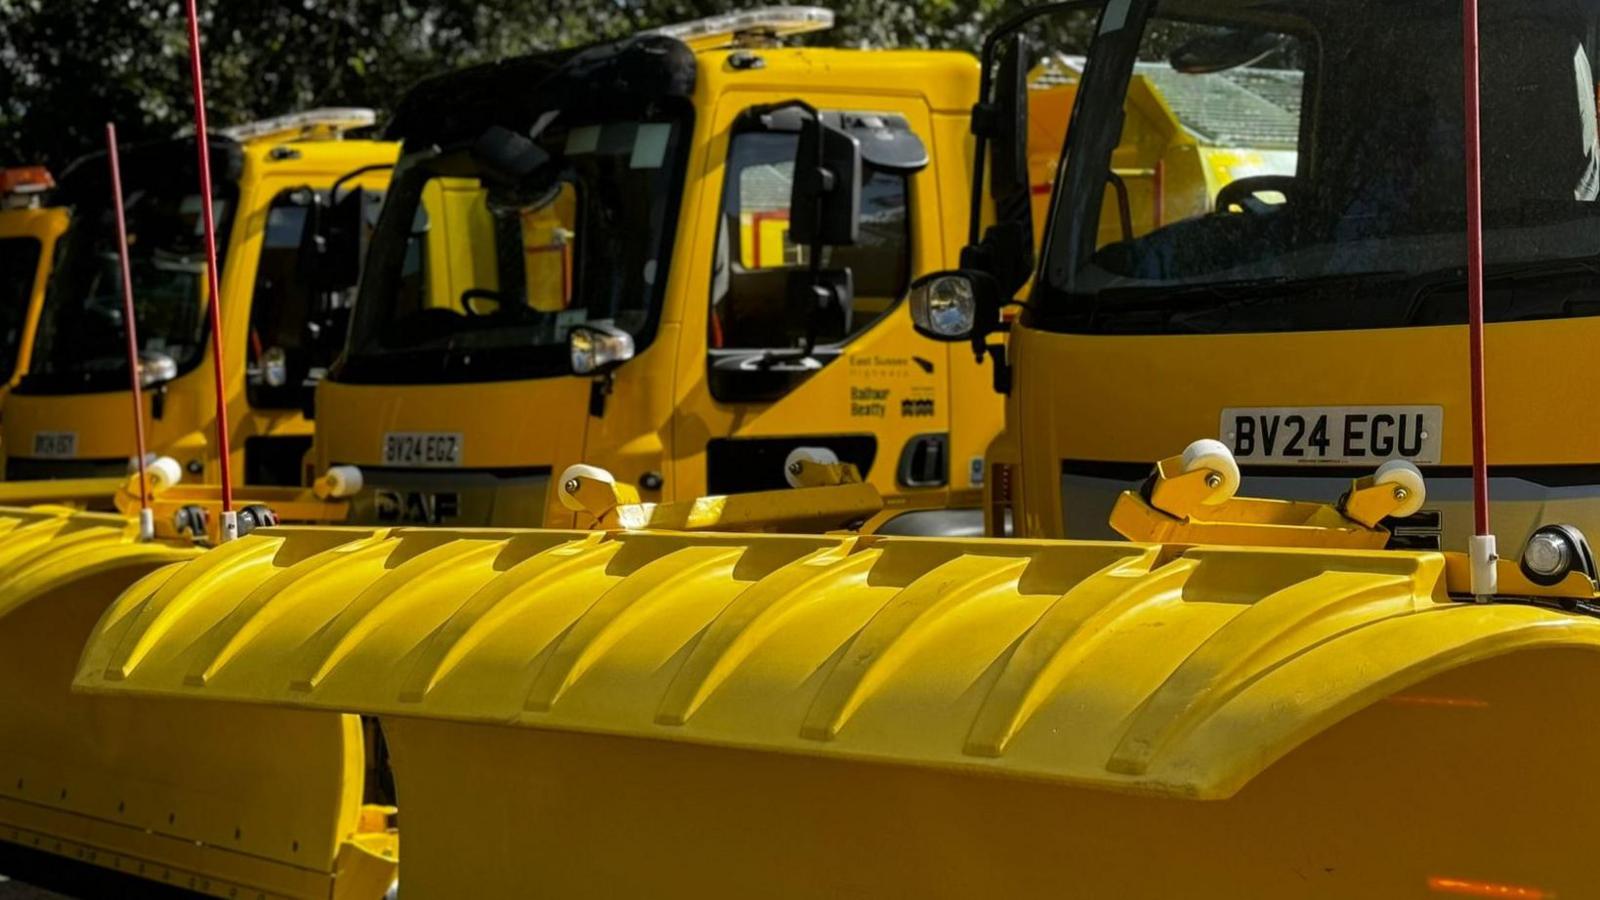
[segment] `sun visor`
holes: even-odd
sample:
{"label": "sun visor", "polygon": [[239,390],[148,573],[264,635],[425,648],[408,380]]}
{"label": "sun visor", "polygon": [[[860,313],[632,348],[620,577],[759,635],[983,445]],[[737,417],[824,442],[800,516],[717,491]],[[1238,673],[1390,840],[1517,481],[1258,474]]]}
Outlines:
{"label": "sun visor", "polygon": [[[913,173],[927,167],[929,156],[923,140],[911,130],[908,121],[901,115],[880,112],[824,110],[820,113],[824,122],[843,129],[858,139],[864,163],[877,169],[897,173]],[[762,112],[760,116],[762,129],[779,132],[798,132],[806,114],[801,108],[790,106]]]}
{"label": "sun visor", "polygon": [[607,109],[624,116],[667,99],[689,99],[696,82],[695,54],[681,41],[661,35],[643,35],[584,48],[527,56],[457,71],[424,81],[407,93],[385,131],[385,138],[417,146],[446,146],[472,140],[491,126],[514,128],[529,125],[550,111]]}
{"label": "sun visor", "polygon": [[[120,148],[120,164],[125,193],[137,189],[171,189],[197,193],[199,184],[197,143],[192,137],[128,146]],[[60,183],[60,197],[71,206],[81,202],[104,202],[110,195],[110,173],[106,153],[101,151],[78,158],[65,170]],[[242,146],[232,139],[212,134],[209,143],[213,179],[218,186],[237,182],[243,174],[244,158]]]}

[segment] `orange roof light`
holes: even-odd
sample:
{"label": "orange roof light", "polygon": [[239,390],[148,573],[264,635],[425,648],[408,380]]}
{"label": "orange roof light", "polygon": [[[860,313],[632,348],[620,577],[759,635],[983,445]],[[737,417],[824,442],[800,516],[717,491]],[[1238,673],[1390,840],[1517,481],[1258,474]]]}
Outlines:
{"label": "orange roof light", "polygon": [[9,194],[32,194],[41,193],[55,187],[55,182],[48,169],[42,166],[29,166],[0,169],[0,195]]}

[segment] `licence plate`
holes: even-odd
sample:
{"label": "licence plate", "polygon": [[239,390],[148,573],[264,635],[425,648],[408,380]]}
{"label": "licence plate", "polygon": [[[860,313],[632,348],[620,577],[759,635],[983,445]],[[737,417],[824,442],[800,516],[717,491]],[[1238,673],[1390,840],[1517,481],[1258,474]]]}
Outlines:
{"label": "licence plate", "polygon": [[35,432],[33,439],[33,456],[49,458],[72,458],[77,456],[77,436],[75,432]]}
{"label": "licence plate", "polygon": [[463,433],[448,433],[392,432],[385,434],[383,460],[385,465],[429,467],[455,467],[461,464]]}
{"label": "licence plate", "polygon": [[1403,458],[1422,465],[1439,463],[1442,440],[1442,406],[1363,406],[1357,407],[1263,408],[1224,408],[1221,419],[1221,436],[1240,463],[1305,464],[1342,464],[1361,465]]}

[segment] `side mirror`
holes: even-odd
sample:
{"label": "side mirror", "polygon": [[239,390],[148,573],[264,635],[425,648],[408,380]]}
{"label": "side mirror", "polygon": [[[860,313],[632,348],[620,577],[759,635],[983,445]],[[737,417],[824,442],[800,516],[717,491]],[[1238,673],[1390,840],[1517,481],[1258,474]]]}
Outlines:
{"label": "side mirror", "polygon": [[993,331],[999,319],[998,286],[992,276],[980,270],[961,269],[933,273],[917,279],[911,286],[909,304],[914,328],[920,335],[937,341],[954,343],[981,339]]}
{"label": "side mirror", "polygon": [[795,170],[792,187],[789,232],[792,243],[811,246],[814,251],[825,245],[852,245],[858,240],[863,164],[859,140],[847,131],[823,121],[820,116],[813,114],[804,119],[797,144]]}
{"label": "side mirror", "polygon": [[1019,224],[1029,235],[1023,268],[1031,274],[1032,264],[1032,180],[1028,142],[1029,128],[1028,77],[1031,59],[1026,42],[1020,34],[1011,40],[998,66],[994,101],[996,132],[993,136],[993,162],[990,173],[991,185],[998,221]]}
{"label": "side mirror", "polygon": [[572,371],[579,376],[598,376],[608,374],[635,356],[635,344],[631,334],[607,323],[592,322],[574,327],[568,333],[569,349]]}
{"label": "side mirror", "polygon": [[989,167],[990,190],[997,218],[962,266],[992,272],[1000,292],[1015,295],[1032,276],[1034,264],[1033,243],[1032,179],[1028,142],[1029,125],[1028,78],[1031,59],[1024,37],[1017,35],[1006,41],[996,69],[992,100],[980,103],[974,110],[974,131],[991,142],[994,156]]}

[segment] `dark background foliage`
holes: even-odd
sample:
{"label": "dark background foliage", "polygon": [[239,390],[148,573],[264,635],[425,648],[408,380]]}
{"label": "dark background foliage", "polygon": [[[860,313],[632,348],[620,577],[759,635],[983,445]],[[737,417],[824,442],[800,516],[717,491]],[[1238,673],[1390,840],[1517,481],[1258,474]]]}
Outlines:
{"label": "dark background foliage", "polygon": [[[201,0],[209,105],[214,128],[319,105],[355,105],[390,110],[406,87],[430,73],[498,58],[615,37],[660,24],[686,20],[749,5],[717,0]],[[191,118],[182,0],[0,0],[0,165],[42,162],[58,167],[100,144],[104,121],[115,119],[125,140],[168,138]],[[839,27],[817,40],[843,46],[977,48],[988,25],[1023,5],[1019,0],[833,0]]]}

